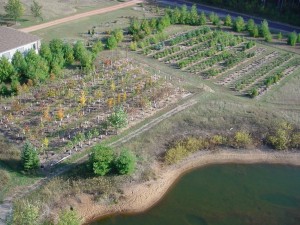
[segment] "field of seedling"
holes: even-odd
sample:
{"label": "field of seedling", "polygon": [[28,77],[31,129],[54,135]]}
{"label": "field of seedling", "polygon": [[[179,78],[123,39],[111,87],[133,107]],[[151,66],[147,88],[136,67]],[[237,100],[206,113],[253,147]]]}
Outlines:
{"label": "field of seedling", "polygon": [[211,79],[214,83],[225,86],[234,91],[238,92],[243,95],[254,97],[261,95],[273,85],[288,75],[292,74],[300,68],[300,57],[294,54],[275,49],[259,44],[252,40],[247,39],[222,30],[214,30],[207,26],[203,26],[190,31],[169,36],[165,35],[160,35],[143,40],[138,43],[139,48],[137,52],[156,59],[163,63],[167,64],[174,68],[200,76],[205,79]]}
{"label": "field of seedling", "polygon": [[1,116],[0,127],[1,131],[5,136],[14,141],[19,143],[26,138],[28,140],[36,146],[39,146],[41,161],[43,165],[53,164],[76,151],[80,151],[86,147],[91,145],[110,135],[114,135],[118,131],[115,127],[111,127],[106,119],[119,107],[127,113],[129,125],[139,122],[150,116],[157,110],[161,109],[183,97],[187,92],[173,86],[167,82],[165,77],[161,77],[147,66],[133,63],[131,59],[127,58],[108,58],[98,65],[95,72],[88,75],[81,75],[80,70],[73,70],[72,74],[67,75],[63,79],[54,79],[38,87],[30,87],[23,85],[20,94],[16,97],[1,99]]}

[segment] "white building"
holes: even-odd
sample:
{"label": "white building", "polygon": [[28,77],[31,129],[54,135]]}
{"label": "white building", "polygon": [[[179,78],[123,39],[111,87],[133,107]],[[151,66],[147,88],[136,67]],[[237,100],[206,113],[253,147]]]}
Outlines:
{"label": "white building", "polygon": [[10,62],[14,54],[18,51],[24,54],[30,50],[30,49],[34,49],[38,54],[38,49],[40,48],[41,40],[40,42],[41,39],[37,36],[19,31],[15,29],[6,27],[0,26],[0,58],[3,56],[7,58],[8,58]]}

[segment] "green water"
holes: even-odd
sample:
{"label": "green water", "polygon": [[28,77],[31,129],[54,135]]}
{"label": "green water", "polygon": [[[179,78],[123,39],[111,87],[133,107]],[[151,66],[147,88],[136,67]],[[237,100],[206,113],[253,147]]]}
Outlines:
{"label": "green water", "polygon": [[199,169],[191,172],[182,177],[179,181],[161,201],[154,207],[145,213],[133,215],[122,215],[114,216],[91,223],[94,225],[244,225],[300,225],[300,167],[295,167],[280,165],[263,165],[259,164],[251,165],[235,165],[217,165]]}

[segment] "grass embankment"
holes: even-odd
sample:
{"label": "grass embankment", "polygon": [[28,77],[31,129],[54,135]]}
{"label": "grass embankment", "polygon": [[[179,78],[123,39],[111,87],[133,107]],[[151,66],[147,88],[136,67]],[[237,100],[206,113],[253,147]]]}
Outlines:
{"label": "grass embankment", "polygon": [[40,179],[40,175],[27,175],[21,172],[20,155],[20,151],[16,146],[9,142],[2,136],[0,136],[0,203],[9,195],[13,193],[18,190],[22,191],[22,188],[34,183],[36,180]]}

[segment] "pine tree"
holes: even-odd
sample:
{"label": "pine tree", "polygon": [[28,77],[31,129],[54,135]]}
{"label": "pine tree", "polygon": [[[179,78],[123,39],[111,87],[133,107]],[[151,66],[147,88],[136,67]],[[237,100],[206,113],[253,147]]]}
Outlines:
{"label": "pine tree", "polygon": [[36,150],[30,142],[26,142],[23,148],[21,159],[22,159],[22,164],[25,171],[33,170],[34,169],[38,168],[40,163],[39,160],[38,154]]}

